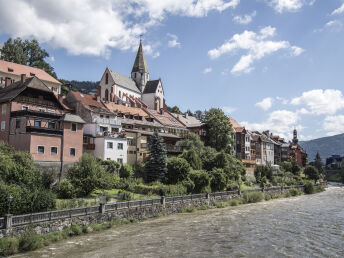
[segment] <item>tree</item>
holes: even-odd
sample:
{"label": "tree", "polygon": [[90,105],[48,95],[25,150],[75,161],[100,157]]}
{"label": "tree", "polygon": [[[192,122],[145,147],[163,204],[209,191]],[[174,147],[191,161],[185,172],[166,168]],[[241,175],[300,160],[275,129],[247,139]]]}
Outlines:
{"label": "tree", "polygon": [[232,126],[228,118],[221,109],[213,108],[206,112],[204,122],[208,130],[206,142],[208,146],[210,146],[214,148],[218,151],[224,150],[229,153],[233,152],[232,151],[233,145],[233,141],[232,137],[233,131]]}
{"label": "tree", "polygon": [[187,179],[189,173],[191,169],[191,168],[189,164],[185,159],[177,157],[171,157],[173,158],[168,158],[167,164],[166,183],[171,184],[176,184],[186,179]]}
{"label": "tree", "polygon": [[182,113],[179,108],[178,106],[173,106],[170,111],[171,113],[182,114]]}
{"label": "tree", "polygon": [[318,170],[320,174],[324,174],[324,168],[323,170],[324,165],[320,156],[319,152],[318,151],[315,157],[314,164],[314,165]]}
{"label": "tree", "polygon": [[194,116],[194,115],[189,108],[185,113],[186,115],[190,116]]}
{"label": "tree", "polygon": [[304,171],[305,175],[311,180],[314,180],[315,182],[316,184],[316,182],[320,177],[320,175],[318,169],[314,166],[309,165],[307,166],[306,167]]}
{"label": "tree", "polygon": [[68,170],[67,174],[67,178],[75,188],[76,194],[79,197],[83,197],[89,195],[93,190],[97,189],[107,189],[111,187],[112,178],[110,173],[106,171],[106,170],[99,161],[95,157],[88,154],[83,154],[79,161],[72,167]]}
{"label": "tree", "polygon": [[223,169],[219,168],[216,168],[212,170],[210,174],[211,181],[210,185],[213,192],[222,191],[226,188],[228,181]]}
{"label": "tree", "polygon": [[158,181],[162,181],[165,177],[166,172],[167,168],[167,155],[165,143],[164,143],[162,138],[159,135],[157,131],[155,131],[153,135],[150,138],[148,144],[149,155],[146,162],[145,167],[146,174],[148,183],[149,182]]}
{"label": "tree", "polygon": [[120,169],[119,172],[119,176],[122,178],[130,178],[134,176],[134,171],[132,167],[128,164],[123,164]]}
{"label": "tree", "polygon": [[199,135],[196,134],[191,132],[192,133],[189,133],[185,139],[179,142],[180,146],[188,150],[191,149],[195,149],[198,153],[200,156],[203,152],[204,148],[204,144],[201,140],[199,136]]}
{"label": "tree", "polygon": [[211,171],[212,169],[216,167],[216,165],[215,160],[217,155],[217,151],[213,148],[208,146],[206,146],[201,154],[201,157],[203,168],[204,169],[207,171]]}
{"label": "tree", "polygon": [[180,157],[186,160],[190,165],[193,169],[197,170],[202,169],[202,163],[201,159],[195,149],[191,148],[193,149],[185,150],[180,156]]}
{"label": "tree", "polygon": [[48,63],[44,59],[50,56],[47,51],[41,48],[37,40],[30,40],[32,41],[26,40],[24,41],[20,38],[13,39],[9,38],[5,43],[2,49],[1,54],[1,59],[12,62],[42,69],[55,78],[57,78],[56,74],[53,67]]}
{"label": "tree", "polygon": [[189,177],[194,183],[195,187],[194,188],[194,192],[196,193],[200,193],[205,192],[209,190],[210,180],[210,178],[207,172],[203,170],[195,170],[190,172]]}
{"label": "tree", "polygon": [[295,175],[299,176],[300,174],[301,169],[298,163],[293,159],[291,159],[291,172]]}
{"label": "tree", "polygon": [[194,113],[195,118],[201,121],[203,121],[205,117],[205,110],[204,112],[199,110],[196,110]]}

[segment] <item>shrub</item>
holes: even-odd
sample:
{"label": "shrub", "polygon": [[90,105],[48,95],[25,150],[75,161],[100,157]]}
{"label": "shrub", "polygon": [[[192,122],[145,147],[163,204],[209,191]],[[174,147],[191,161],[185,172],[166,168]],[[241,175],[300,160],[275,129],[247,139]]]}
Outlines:
{"label": "shrub", "polygon": [[70,199],[75,198],[75,191],[74,187],[71,182],[67,179],[65,178],[60,181],[54,189],[58,197],[58,198],[63,199]]}
{"label": "shrub", "polygon": [[121,167],[121,163],[111,160],[100,160],[100,161],[102,165],[106,170],[108,172],[113,175],[119,175],[119,170]]}
{"label": "shrub", "polygon": [[70,228],[71,235],[74,236],[80,235],[84,232],[83,231],[82,227],[76,224],[73,224]]}
{"label": "shrub", "polygon": [[119,176],[122,178],[129,178],[133,177],[134,173],[134,172],[133,168],[129,165],[127,164],[123,164],[120,169],[119,172]]}
{"label": "shrub", "polygon": [[243,196],[243,202],[246,203],[254,203],[259,202],[263,200],[264,200],[264,194],[260,192],[248,192],[250,193],[245,192]]}
{"label": "shrub", "polygon": [[168,158],[167,163],[167,167],[166,180],[165,178],[166,183],[171,184],[175,184],[182,181],[187,178],[191,168],[188,162],[183,158],[171,157],[173,158]]}
{"label": "shrub", "polygon": [[239,190],[239,186],[238,183],[234,182],[235,181],[230,181],[228,185],[226,190],[229,191],[234,191]]}
{"label": "shrub", "polygon": [[115,187],[119,189],[127,190],[128,191],[133,192],[135,191],[135,187],[139,184],[142,184],[142,179],[130,178],[121,178],[117,185]]}
{"label": "shrub", "polygon": [[37,234],[31,229],[27,229],[24,233],[19,239],[19,250],[22,251],[32,251],[37,249],[43,246],[43,240],[41,236]]}
{"label": "shrub", "polygon": [[145,181],[146,181],[145,166],[146,165],[142,162],[137,162],[134,167],[134,173],[135,177],[140,178],[141,178]]}
{"label": "shrub", "polygon": [[193,181],[188,177],[187,179],[183,180],[181,184],[187,189],[187,193],[192,193],[194,191],[195,185]]}
{"label": "shrub", "polygon": [[197,170],[202,169],[202,161],[195,149],[191,148],[192,149],[186,150],[180,155],[180,158],[182,158],[188,162],[192,168],[193,169]]}
{"label": "shrub", "polygon": [[239,205],[239,201],[237,200],[230,200],[229,203],[230,206],[235,206]]}
{"label": "shrub", "polygon": [[181,184],[177,184],[175,185],[167,185],[162,188],[162,190],[161,194],[165,196],[174,196],[185,195],[187,192],[187,188]]}
{"label": "shrub", "polygon": [[200,206],[196,209],[199,210],[207,210],[211,208],[209,205],[206,205],[204,204]]}
{"label": "shrub", "polygon": [[314,184],[312,182],[308,181],[309,182],[306,182],[304,186],[304,190],[306,194],[313,194],[315,191]]}
{"label": "shrub", "polygon": [[206,171],[202,170],[195,170],[190,172],[190,179],[194,182],[195,186],[194,191],[195,193],[199,193],[206,192],[208,189],[210,184],[210,180],[209,176]]}
{"label": "shrub", "polygon": [[316,167],[309,165],[304,169],[304,173],[310,180],[314,180],[316,182],[320,177],[320,175],[318,169]]}
{"label": "shrub", "polygon": [[212,170],[210,174],[211,176],[211,181],[210,185],[213,192],[222,191],[224,190],[227,185],[227,178],[223,170],[224,169],[216,168]]}
{"label": "shrub", "polygon": [[287,192],[290,193],[291,196],[297,196],[301,194],[302,193],[298,190],[294,188],[292,188]]}
{"label": "shrub", "polygon": [[15,254],[18,252],[19,242],[17,238],[8,237],[4,238],[6,237],[0,239],[0,256],[7,256]]}
{"label": "shrub", "polygon": [[50,189],[55,180],[54,179],[54,171],[50,171],[46,172],[43,172],[41,178],[42,176],[42,184],[45,189]]}
{"label": "shrub", "polygon": [[126,201],[130,201],[134,199],[134,194],[130,192],[123,192],[119,194],[121,195],[120,196],[121,200]]}
{"label": "shrub", "polygon": [[216,202],[215,204],[216,208],[223,208],[227,207],[227,203],[225,202]]}

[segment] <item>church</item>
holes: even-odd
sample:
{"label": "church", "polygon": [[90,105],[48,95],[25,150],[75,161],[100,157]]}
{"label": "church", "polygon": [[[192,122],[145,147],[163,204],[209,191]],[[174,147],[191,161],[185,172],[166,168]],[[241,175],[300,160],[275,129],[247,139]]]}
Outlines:
{"label": "church", "polygon": [[160,111],[166,108],[163,86],[161,80],[150,80],[149,76],[149,72],[144,53],[142,45],[142,40],[141,40],[131,73],[131,77],[128,77],[112,70],[107,67],[100,81],[97,95],[106,103],[112,102],[118,104],[123,104],[127,106],[138,107],[144,106],[145,107],[153,110]]}

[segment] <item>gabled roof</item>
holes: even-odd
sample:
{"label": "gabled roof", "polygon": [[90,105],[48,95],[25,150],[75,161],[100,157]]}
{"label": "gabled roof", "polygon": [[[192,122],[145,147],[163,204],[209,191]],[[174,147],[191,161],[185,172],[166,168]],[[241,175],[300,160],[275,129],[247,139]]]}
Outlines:
{"label": "gabled roof", "polygon": [[232,118],[229,118],[229,120],[231,124],[233,129],[236,133],[240,133],[243,132],[244,128],[244,127],[240,125],[237,121]]}
{"label": "gabled roof", "polygon": [[142,45],[142,41],[140,39],[140,44],[138,50],[135,60],[132,70],[132,72],[138,72],[145,73],[149,73],[147,64],[145,58],[143,49]]}
{"label": "gabled roof", "polygon": [[53,92],[45,85],[43,81],[42,81],[36,77],[31,77],[27,79],[22,83],[21,81],[18,81],[4,88],[0,89],[0,103],[1,103],[13,100],[16,97],[22,92],[26,89],[29,88],[35,89],[46,92],[46,94],[52,94],[59,104],[60,103],[59,101]]}
{"label": "gabled roof", "polygon": [[146,83],[145,88],[143,94],[155,93],[159,84],[160,80],[151,80]]}
{"label": "gabled roof", "polygon": [[134,80],[126,76],[114,71],[110,69],[109,69],[111,77],[112,77],[115,83],[116,84],[123,87],[133,91],[137,93],[141,93],[136,84]]}
{"label": "gabled roof", "polygon": [[[61,83],[42,69],[32,67],[25,65],[10,62],[2,60],[0,60],[0,71],[5,73],[18,75],[19,76],[24,73],[27,77],[31,77],[35,76],[39,78],[41,80],[58,84],[62,84]],[[10,73],[9,69],[14,71]]]}
{"label": "gabled roof", "polygon": [[162,114],[159,112],[155,110],[149,109],[145,109],[145,111],[152,115],[158,122],[166,126],[176,127],[185,128],[185,126],[175,118],[168,112],[163,112]]}
{"label": "gabled roof", "polygon": [[123,105],[112,103],[114,102],[110,102],[105,104],[107,108],[113,112],[116,112],[129,115],[146,117],[150,117],[148,113],[146,113],[143,109],[134,107],[128,107]]}
{"label": "gabled roof", "polygon": [[71,122],[84,124],[86,123],[80,116],[72,114],[67,114],[69,113],[65,114],[63,120],[67,122]]}
{"label": "gabled roof", "polygon": [[77,101],[81,102],[84,106],[85,107],[91,111],[97,113],[104,113],[111,114],[111,113],[101,101],[97,101],[97,97],[94,96],[89,94],[86,94],[78,92],[70,91],[71,92],[68,94],[72,94]]}
{"label": "gabled roof", "polygon": [[202,122],[193,116],[187,115],[188,114],[184,115],[182,114],[170,113],[176,118],[188,128],[195,127],[200,127],[204,124]]}

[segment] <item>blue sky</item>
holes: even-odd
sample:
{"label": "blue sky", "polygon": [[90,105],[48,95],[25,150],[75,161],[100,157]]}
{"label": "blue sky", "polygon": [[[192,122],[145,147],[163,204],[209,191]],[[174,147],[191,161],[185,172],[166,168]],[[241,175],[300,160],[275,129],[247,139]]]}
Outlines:
{"label": "blue sky", "polygon": [[334,134],[344,133],[343,65],[344,61],[344,1],[340,0],[139,0],[98,0],[64,0],[52,2],[41,0],[0,0],[0,42],[4,42],[8,37],[37,38],[51,55],[49,62],[54,66],[59,78],[98,81],[107,65],[112,69],[129,76],[134,60],[139,40],[139,35],[143,33],[143,41],[151,79],[162,78],[168,106],[178,105],[182,111],[219,107],[251,130],[269,130],[290,139],[293,128],[299,129],[300,138],[306,140]]}

